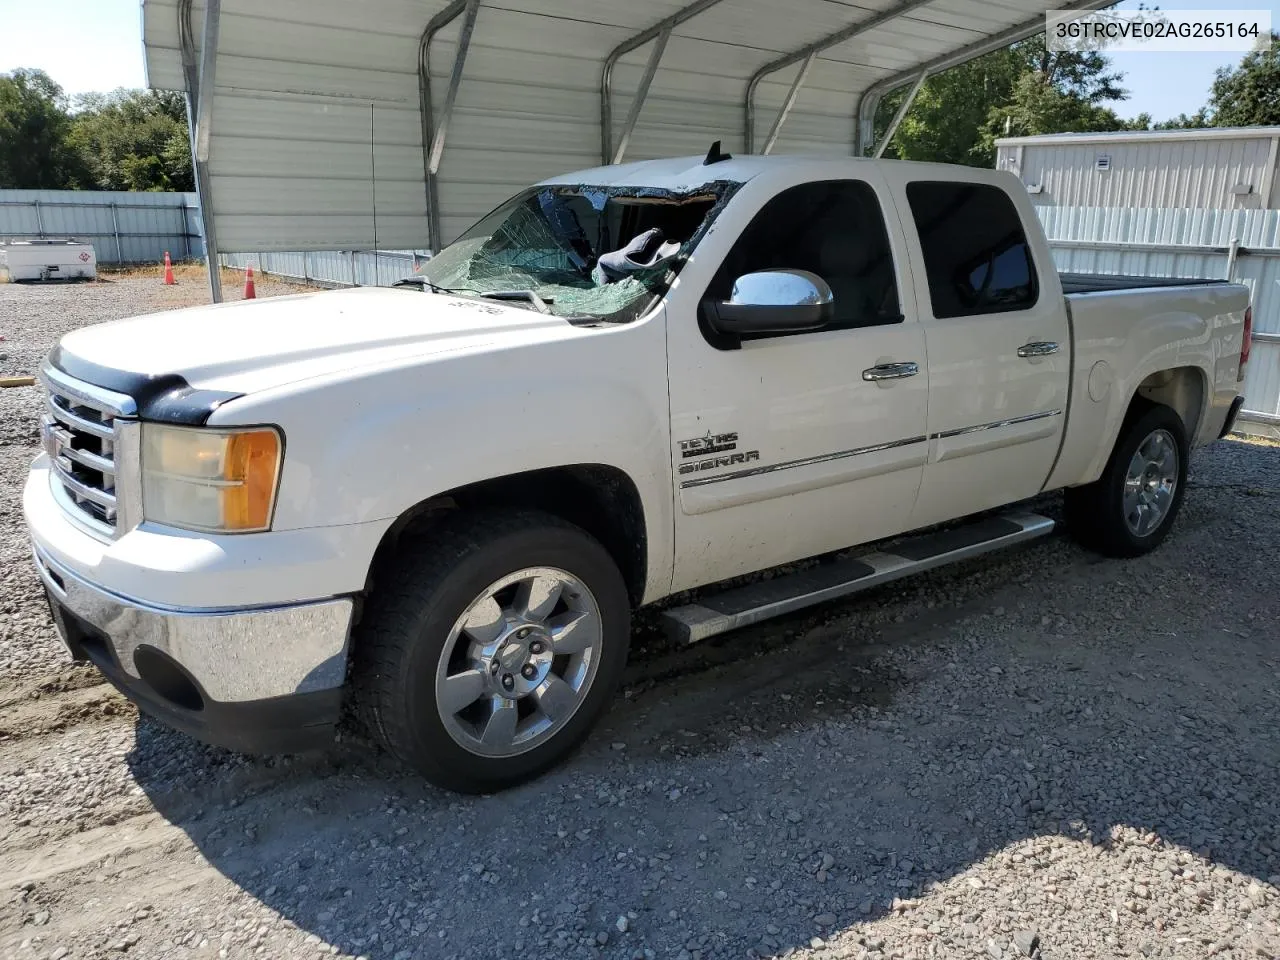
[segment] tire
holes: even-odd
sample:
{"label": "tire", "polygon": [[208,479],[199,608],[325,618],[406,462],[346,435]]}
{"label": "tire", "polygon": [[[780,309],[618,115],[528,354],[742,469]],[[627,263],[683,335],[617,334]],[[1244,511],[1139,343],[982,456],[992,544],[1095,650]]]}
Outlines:
{"label": "tire", "polygon": [[[1189,447],[1185,427],[1177,412],[1166,406],[1139,400],[1129,412],[1101,478],[1091,484],[1065,490],[1065,516],[1072,535],[1083,545],[1111,557],[1135,557],[1153,550],[1166,538],[1178,514],[1185,493]],[[1139,480],[1132,481],[1141,465]]]}
{"label": "tire", "polygon": [[352,688],[357,718],[394,755],[440,787],[467,793],[492,792],[521,783],[549,769],[578,747],[610,704],[626,663],[630,629],[629,598],[621,573],[606,550],[583,530],[551,515],[533,511],[497,510],[451,518],[422,540],[407,543],[381,568],[354,641]]}

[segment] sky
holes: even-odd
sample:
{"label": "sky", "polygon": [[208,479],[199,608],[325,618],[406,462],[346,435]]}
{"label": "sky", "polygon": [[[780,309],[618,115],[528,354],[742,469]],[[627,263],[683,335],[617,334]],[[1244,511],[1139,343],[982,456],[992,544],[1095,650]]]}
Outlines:
{"label": "sky", "polygon": [[[1244,55],[1239,53],[1191,53],[1130,52],[1109,54],[1115,69],[1125,74],[1122,84],[1130,93],[1129,99],[1109,105],[1122,117],[1128,119],[1146,111],[1157,121],[1171,118],[1183,113],[1191,114],[1206,103],[1216,68],[1237,64]],[[1271,11],[1273,29],[1280,29],[1280,1],[1272,0],[1147,0],[1146,6],[1162,10],[1251,9]],[[1138,9],[1139,0],[1123,0],[1116,9]]]}
{"label": "sky", "polygon": [[[0,0],[0,73],[19,67],[37,67],[46,71],[70,94],[144,85],[139,0]],[[1216,68],[1238,62],[1240,54],[1177,54],[1137,52],[1111,55],[1116,68],[1126,74],[1122,85],[1130,91],[1129,99],[1111,106],[1126,119],[1146,111],[1157,121],[1195,111],[1206,102]],[[1148,0],[1147,5],[1167,9],[1271,9],[1273,24],[1280,30],[1280,0]],[[1123,0],[1119,8],[1137,8],[1140,0]]]}

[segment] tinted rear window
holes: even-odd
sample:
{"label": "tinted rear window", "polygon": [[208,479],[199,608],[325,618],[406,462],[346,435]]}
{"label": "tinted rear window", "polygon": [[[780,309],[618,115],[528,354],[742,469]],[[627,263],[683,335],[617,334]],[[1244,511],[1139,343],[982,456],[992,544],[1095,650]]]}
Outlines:
{"label": "tinted rear window", "polygon": [[1012,200],[999,188],[987,185],[950,182],[913,182],[905,188],[923,252],[933,313],[938,319],[1027,309],[1035,303],[1038,295],[1035,266],[1022,224]]}

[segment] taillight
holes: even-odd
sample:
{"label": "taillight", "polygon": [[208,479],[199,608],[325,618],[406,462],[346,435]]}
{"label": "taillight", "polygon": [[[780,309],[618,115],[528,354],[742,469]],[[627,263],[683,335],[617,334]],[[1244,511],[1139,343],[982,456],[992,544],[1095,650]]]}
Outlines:
{"label": "taillight", "polygon": [[1239,369],[1237,378],[1238,382],[1245,380],[1246,366],[1251,351],[1252,333],[1252,309],[1251,305],[1245,309]]}

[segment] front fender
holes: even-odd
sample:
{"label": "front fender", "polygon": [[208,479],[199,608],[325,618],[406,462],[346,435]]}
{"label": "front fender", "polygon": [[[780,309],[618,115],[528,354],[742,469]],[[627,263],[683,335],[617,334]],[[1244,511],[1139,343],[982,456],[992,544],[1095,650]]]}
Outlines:
{"label": "front fender", "polygon": [[220,409],[210,423],[276,423],[285,431],[285,457],[273,530],[392,520],[425,499],[469,484],[536,469],[576,464],[603,464],[624,471],[636,485],[643,506],[648,546],[646,597],[662,594],[670,585],[671,569],[672,490],[662,311],[655,316],[625,327],[574,330],[565,337],[505,349],[500,343],[469,352],[415,359],[292,384],[242,398]]}

